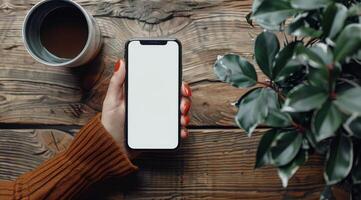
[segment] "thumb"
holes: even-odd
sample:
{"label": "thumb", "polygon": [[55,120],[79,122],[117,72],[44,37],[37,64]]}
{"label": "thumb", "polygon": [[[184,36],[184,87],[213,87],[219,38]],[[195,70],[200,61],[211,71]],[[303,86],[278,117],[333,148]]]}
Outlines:
{"label": "thumb", "polygon": [[125,64],[123,60],[118,60],[114,67],[114,73],[110,81],[110,83],[108,87],[107,95],[106,95],[108,99],[111,99],[111,101],[115,100],[115,103],[117,99],[118,101],[123,98],[123,87],[125,79],[125,72],[126,74]]}

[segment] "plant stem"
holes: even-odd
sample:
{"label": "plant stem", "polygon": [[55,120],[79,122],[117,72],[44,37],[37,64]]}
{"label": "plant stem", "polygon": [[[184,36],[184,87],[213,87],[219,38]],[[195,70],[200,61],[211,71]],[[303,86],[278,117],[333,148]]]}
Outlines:
{"label": "plant stem", "polygon": [[268,87],[272,88],[272,85],[266,82],[263,82],[257,81],[257,83],[265,86]]}

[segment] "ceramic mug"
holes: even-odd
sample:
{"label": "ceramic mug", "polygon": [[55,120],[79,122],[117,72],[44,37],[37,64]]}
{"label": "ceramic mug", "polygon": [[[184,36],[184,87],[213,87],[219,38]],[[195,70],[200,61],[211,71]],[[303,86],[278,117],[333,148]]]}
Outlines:
{"label": "ceramic mug", "polygon": [[[32,57],[39,62],[46,65],[51,66],[71,67],[83,65],[91,60],[98,54],[102,44],[102,40],[101,36],[100,29],[93,17],[88,13],[85,9],[75,2],[70,0],[45,0],[38,3],[32,7],[26,16],[24,21],[22,30],[24,43],[27,50]],[[41,26],[44,20],[48,14],[57,9],[66,7],[72,7],[79,10],[84,17],[86,21],[88,32],[86,42],[83,48],[79,54],[73,58],[62,58],[55,55],[46,49],[43,45],[40,36]]]}

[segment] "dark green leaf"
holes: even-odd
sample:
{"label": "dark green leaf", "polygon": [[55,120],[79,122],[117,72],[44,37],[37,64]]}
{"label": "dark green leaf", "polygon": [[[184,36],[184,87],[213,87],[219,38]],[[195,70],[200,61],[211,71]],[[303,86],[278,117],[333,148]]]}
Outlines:
{"label": "dark green leaf", "polygon": [[314,113],[311,125],[314,135],[315,133],[316,141],[318,142],[327,138],[331,137],[336,136],[336,132],[344,120],[344,116],[332,102],[328,101],[324,103],[320,110],[319,110]]}
{"label": "dark green leaf", "polygon": [[294,51],[298,43],[296,42],[292,42],[283,48],[277,55],[275,59],[275,65],[273,69],[273,78],[277,78],[278,75],[286,65],[292,57],[294,53]]}
{"label": "dark green leaf", "polygon": [[300,18],[298,19],[293,21],[287,28],[287,32],[292,35],[302,37],[309,37],[313,38],[318,37],[322,35],[322,31],[321,30],[317,30],[311,27],[310,26],[305,20],[304,18]]}
{"label": "dark green leaf", "polygon": [[326,6],[330,3],[334,1],[330,0],[291,0],[291,4],[293,8],[307,10],[311,10],[321,8]]}
{"label": "dark green leaf", "polygon": [[340,110],[350,114],[354,113],[358,113],[361,114],[361,87],[354,87],[338,94],[337,95],[335,102],[335,103]]}
{"label": "dark green leaf", "polygon": [[350,117],[344,125],[345,130],[352,136],[354,136],[360,139],[361,139],[361,116],[354,115]]}
{"label": "dark green leaf", "polygon": [[322,43],[319,43],[310,48],[307,48],[303,46],[298,46],[297,50],[297,54],[302,61],[315,68],[324,68],[328,65],[333,63],[333,57],[332,52],[328,46]]}
{"label": "dark green leaf", "polygon": [[262,137],[259,143],[256,156],[256,161],[255,168],[258,168],[270,163],[270,148],[272,143],[277,135],[277,131],[276,129],[272,129],[268,131],[267,131]]}
{"label": "dark green leaf", "polygon": [[321,200],[336,200],[333,193],[332,188],[331,186],[327,186],[327,184],[321,194],[320,199]]}
{"label": "dark green leaf", "polygon": [[256,12],[261,4],[266,0],[253,0],[252,7],[252,12]]}
{"label": "dark green leaf", "polygon": [[292,77],[293,74],[302,70],[304,66],[302,64],[298,59],[290,59],[283,68],[279,71],[275,77],[274,81],[278,82],[283,81],[288,78]]}
{"label": "dark green leaf", "polygon": [[276,35],[270,32],[264,32],[259,35],[258,36],[255,42],[255,48],[254,50],[255,54],[255,58],[260,68],[268,77],[272,78],[272,73],[274,61],[275,57],[279,50],[279,42]]}
{"label": "dark green leaf", "polygon": [[301,84],[293,89],[289,94],[286,100],[282,109],[283,111],[290,112],[302,112],[309,111],[313,109],[320,108],[324,102],[325,102],[328,97],[328,95],[323,89],[309,85]]}
{"label": "dark green leaf", "polygon": [[233,54],[228,54],[223,56],[219,56],[215,64],[214,65],[214,71],[218,78],[223,81],[231,84],[236,87],[249,87],[255,85],[257,81],[257,75],[254,66],[251,64],[245,59],[237,55]]}
{"label": "dark green leaf", "polygon": [[320,68],[309,68],[309,70],[307,76],[308,82],[312,85],[316,87],[322,88],[326,91],[329,91],[329,71],[325,65],[324,67]]}
{"label": "dark green leaf", "polygon": [[271,153],[272,163],[277,166],[283,166],[289,163],[295,158],[299,151],[302,144],[303,139],[301,134],[295,131],[286,131],[284,132],[280,132],[272,145],[271,149]]}
{"label": "dark green leaf", "polygon": [[324,177],[327,184],[328,185],[332,185],[337,183],[343,180],[350,172],[352,167],[353,159],[353,144],[351,139],[341,134],[339,138],[333,140],[331,144],[331,146],[328,153],[326,157],[326,166],[324,172]]}
{"label": "dark green leaf", "polygon": [[305,132],[305,134],[306,138],[310,145],[314,148],[316,148],[317,144],[316,138],[314,133],[312,131],[308,130]]}
{"label": "dark green leaf", "polygon": [[361,154],[360,152],[356,152],[355,160],[352,170],[351,175],[352,173],[352,179],[354,184],[361,184]]}
{"label": "dark green leaf", "polygon": [[301,166],[307,161],[308,157],[308,152],[304,150],[301,149],[293,161],[288,164],[284,166],[278,167],[278,174],[282,182],[283,187],[286,188],[288,184],[289,179],[296,173],[300,166]]}
{"label": "dark green leaf", "polygon": [[252,90],[243,96],[239,102],[237,116],[236,114],[235,120],[238,126],[243,129],[248,133],[248,136],[250,136],[256,127],[261,123],[263,123],[270,109],[276,109],[278,106],[278,98],[276,93],[272,89],[268,88],[257,88]]}
{"label": "dark green leaf", "polygon": [[261,2],[257,1],[258,6],[254,6],[255,8],[252,18],[259,24],[263,27],[266,28],[270,28],[279,26],[279,24],[286,20],[289,17],[296,13],[296,10],[293,9],[290,4],[287,0],[279,0],[275,1],[269,0],[265,0]]}
{"label": "dark green leaf", "polygon": [[340,61],[344,60],[347,56],[352,56],[352,55],[357,53],[357,52],[361,47],[361,24],[350,24],[345,27],[338,37],[336,41],[336,43],[334,51],[335,61]]}
{"label": "dark green leaf", "polygon": [[270,110],[268,115],[266,118],[265,123],[267,126],[274,127],[287,127],[291,125],[292,123],[292,119],[290,115],[287,113],[279,111],[281,110],[275,109],[271,109],[273,110]]}
{"label": "dark green leaf", "polygon": [[330,38],[334,38],[344,26],[344,23],[347,17],[347,9],[344,5],[337,3],[335,4],[331,4],[326,8],[323,16],[322,25],[324,33],[324,34]]}

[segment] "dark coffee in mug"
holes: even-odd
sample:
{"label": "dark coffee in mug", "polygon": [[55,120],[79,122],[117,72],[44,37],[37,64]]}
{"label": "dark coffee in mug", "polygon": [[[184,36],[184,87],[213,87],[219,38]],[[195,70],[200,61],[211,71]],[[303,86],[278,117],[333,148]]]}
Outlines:
{"label": "dark coffee in mug", "polygon": [[74,7],[62,7],[56,9],[52,11],[47,15],[45,17],[40,27],[40,39],[43,46],[51,53],[60,58],[66,58],[71,59],[76,57],[84,48],[88,38],[88,27],[86,19],[84,15],[78,8]]}
{"label": "dark coffee in mug", "polygon": [[24,20],[22,32],[24,44],[26,49],[33,58],[39,62],[46,65],[51,66],[75,67],[84,65],[94,58],[99,52],[102,46],[102,41],[101,32],[99,27],[92,15],[88,13],[85,9],[73,0],[43,0],[32,7],[29,11]]}

